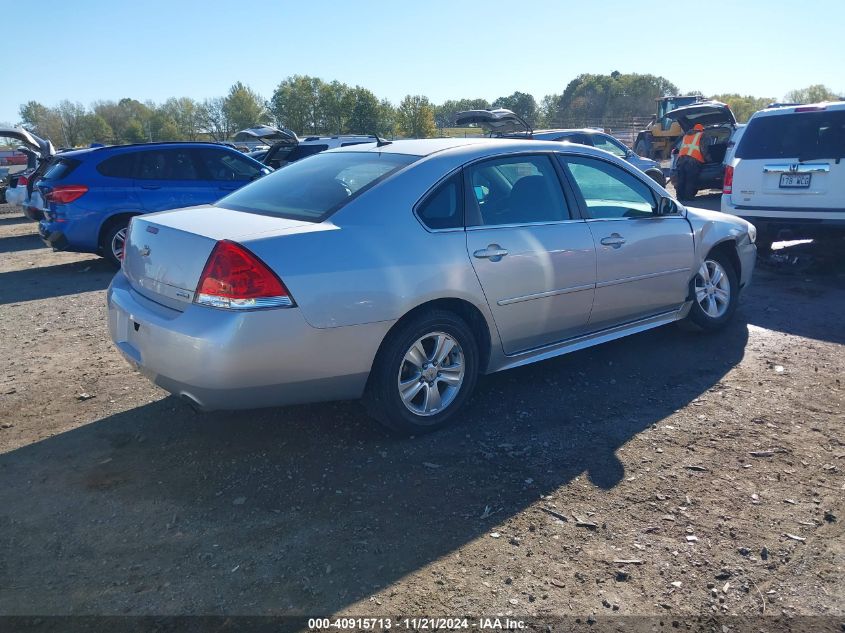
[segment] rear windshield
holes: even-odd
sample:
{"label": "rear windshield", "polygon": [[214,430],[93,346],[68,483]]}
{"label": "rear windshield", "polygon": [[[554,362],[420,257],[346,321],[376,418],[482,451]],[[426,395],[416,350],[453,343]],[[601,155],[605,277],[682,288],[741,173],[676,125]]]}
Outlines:
{"label": "rear windshield", "polygon": [[240,189],[217,202],[216,206],[237,210],[315,222],[320,222],[355,197],[388,177],[393,173],[416,160],[417,156],[368,152],[319,153],[318,154],[290,164]]}
{"label": "rear windshield", "polygon": [[845,157],[845,110],[832,111],[808,112],[758,117],[750,121],[737,147],[735,157],[745,159],[797,159],[802,160]]}
{"label": "rear windshield", "polygon": [[52,163],[45,173],[42,179],[49,180],[59,180],[64,178],[70,174],[81,162],[77,160],[68,158],[62,158],[64,159],[59,159]]}

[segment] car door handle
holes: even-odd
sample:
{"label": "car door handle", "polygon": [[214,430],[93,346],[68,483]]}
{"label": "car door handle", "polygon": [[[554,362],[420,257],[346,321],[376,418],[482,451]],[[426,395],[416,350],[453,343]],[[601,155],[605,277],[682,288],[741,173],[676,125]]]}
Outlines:
{"label": "car door handle", "polygon": [[161,188],[161,186],[157,185],[142,185],[141,188],[147,190],[157,190]]}
{"label": "car door handle", "polygon": [[473,256],[477,258],[486,258],[493,262],[497,262],[507,255],[508,251],[497,244],[490,244],[487,248],[474,251]]}
{"label": "car door handle", "polygon": [[607,246],[611,246],[614,248],[618,248],[622,246],[626,241],[622,236],[617,233],[613,233],[611,236],[605,237],[600,240],[601,244]]}

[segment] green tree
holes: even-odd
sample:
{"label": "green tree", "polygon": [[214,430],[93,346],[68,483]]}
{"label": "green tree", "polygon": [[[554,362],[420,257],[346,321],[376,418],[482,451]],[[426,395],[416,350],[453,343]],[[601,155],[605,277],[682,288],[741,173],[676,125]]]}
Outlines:
{"label": "green tree", "polygon": [[726,93],[712,96],[711,99],[725,103],[729,106],[738,122],[742,123],[747,122],[751,115],[760,110],[765,108],[768,104],[773,102],[776,99],[765,97],[761,98],[748,95],[744,96],[734,93]]}
{"label": "green tree", "polygon": [[220,97],[204,100],[198,107],[197,115],[200,128],[215,140],[220,141],[226,140],[230,135],[232,131],[232,126],[227,114],[225,104],[225,98]]}
{"label": "green tree", "polygon": [[62,127],[61,119],[58,113],[55,109],[49,108],[34,100],[20,106],[19,110],[22,126],[31,131],[40,137],[53,141],[55,145],[59,146],[63,144]]}
{"label": "green tree", "polygon": [[286,127],[302,135],[308,133],[317,134],[323,124],[323,117],[320,106],[320,99],[321,87],[325,84],[321,79],[304,75],[295,75],[282,81],[274,92],[270,104],[270,109],[278,125]]}
{"label": "green tree", "polygon": [[625,74],[615,71],[609,75],[581,74],[570,82],[561,95],[556,112],[545,114],[550,120],[546,123],[563,127],[590,124],[607,118],[618,117],[647,116],[655,114],[655,100],[660,97],[679,93],[677,87],[665,78],[648,74]]}
{"label": "green tree", "polygon": [[83,117],[81,123],[81,136],[85,144],[96,143],[110,143],[113,138],[114,134],[111,128],[105,120],[100,116],[91,112],[87,112]]}
{"label": "green tree", "polygon": [[347,132],[354,134],[382,134],[386,133],[383,127],[381,104],[375,95],[371,91],[359,86],[352,88],[349,94],[351,106],[346,124]]}
{"label": "green tree", "polygon": [[176,127],[177,131],[174,139],[194,141],[197,140],[201,131],[201,124],[199,114],[199,104],[189,97],[184,97],[180,98],[171,98],[164,102],[159,108],[169,119],[173,121]]}
{"label": "green tree", "polygon": [[538,109],[536,101],[532,95],[518,91],[509,96],[497,98],[493,103],[491,107],[509,109],[522,118],[533,127],[536,125],[538,117]]}
{"label": "green tree", "polygon": [[844,99],[843,95],[838,95],[826,86],[821,84],[815,84],[803,89],[792,90],[785,95],[786,102],[803,103],[801,104],[816,103],[826,101],[838,101]]}
{"label": "green tree", "polygon": [[348,132],[348,122],[354,99],[350,89],[347,85],[335,80],[329,83],[321,82],[318,89],[319,103],[319,109],[322,121],[321,130],[331,134],[339,134]]}
{"label": "green tree", "polygon": [[397,110],[388,99],[381,99],[379,106],[379,125],[377,129],[378,134],[391,137],[395,134],[398,114]]}
{"label": "green tree", "polygon": [[396,114],[396,122],[401,135],[411,138],[426,138],[434,136],[436,132],[434,117],[434,108],[427,97],[420,95],[406,95],[398,107]]}
{"label": "green tree", "polygon": [[264,101],[258,94],[240,82],[236,82],[230,89],[223,103],[224,113],[230,124],[230,130],[234,132],[269,122],[269,114]]}

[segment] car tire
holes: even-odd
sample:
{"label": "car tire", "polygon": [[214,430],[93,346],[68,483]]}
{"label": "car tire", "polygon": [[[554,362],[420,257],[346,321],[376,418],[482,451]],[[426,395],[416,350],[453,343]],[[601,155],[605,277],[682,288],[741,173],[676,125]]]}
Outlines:
{"label": "car tire", "polygon": [[692,303],[687,319],[692,324],[703,330],[713,331],[724,327],[732,317],[736,309],[739,295],[739,279],[733,265],[728,257],[722,252],[710,252],[690,283]]}
{"label": "car tire", "polygon": [[663,171],[656,170],[650,170],[646,172],[646,175],[653,179],[656,183],[665,188],[666,184],[666,179],[662,172]]}
{"label": "car tire", "polygon": [[122,249],[129,223],[129,219],[124,219],[115,221],[106,228],[102,235],[100,246],[102,256],[114,266],[120,268],[122,261]]}
{"label": "car tire", "polygon": [[[469,398],[475,386],[479,369],[479,353],[476,339],[466,322],[454,313],[436,309],[422,313],[399,325],[385,340],[375,359],[366,390],[364,402],[369,414],[391,430],[406,435],[418,435],[441,429],[455,420],[458,413]],[[442,345],[440,358],[436,357],[437,345]],[[449,352],[443,357],[442,352],[447,345]]]}

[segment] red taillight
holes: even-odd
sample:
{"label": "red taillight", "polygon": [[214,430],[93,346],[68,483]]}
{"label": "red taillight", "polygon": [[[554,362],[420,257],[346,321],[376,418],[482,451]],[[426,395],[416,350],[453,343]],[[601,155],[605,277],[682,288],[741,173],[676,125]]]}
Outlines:
{"label": "red taillight", "polygon": [[28,185],[29,181],[27,176],[19,176],[17,180],[17,186],[24,186]]}
{"label": "red taillight", "polygon": [[292,307],[294,303],[287,289],[278,277],[257,257],[241,245],[225,240],[217,243],[204,268],[195,295],[195,303],[221,308],[244,309],[278,307]]}
{"label": "red taillight", "polygon": [[45,199],[46,203],[67,204],[73,202],[89,191],[86,185],[57,185],[46,194]]}
{"label": "red taillight", "polygon": [[723,186],[723,194],[732,194],[732,187],[734,172],[734,166],[726,166],[724,175]]}

